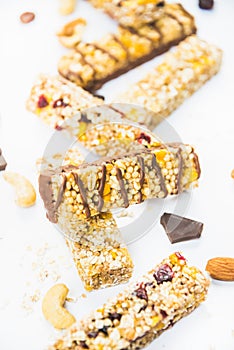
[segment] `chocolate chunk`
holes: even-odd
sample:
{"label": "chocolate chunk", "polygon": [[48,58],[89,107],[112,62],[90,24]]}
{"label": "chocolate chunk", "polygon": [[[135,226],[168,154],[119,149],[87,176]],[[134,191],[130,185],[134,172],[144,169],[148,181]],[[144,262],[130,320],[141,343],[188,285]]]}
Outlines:
{"label": "chocolate chunk", "polygon": [[200,238],[202,230],[203,230],[203,223],[199,222],[186,218],[173,214],[168,213],[164,213],[161,218],[160,221],[166,232],[171,243],[175,243],[183,241],[191,240],[193,239]]}
{"label": "chocolate chunk", "polygon": [[4,157],[3,157],[1,149],[0,150],[0,171],[6,170],[5,169],[7,165],[7,163]]}
{"label": "chocolate chunk", "polygon": [[214,5],[214,0],[199,0],[199,7],[202,9],[212,9]]}

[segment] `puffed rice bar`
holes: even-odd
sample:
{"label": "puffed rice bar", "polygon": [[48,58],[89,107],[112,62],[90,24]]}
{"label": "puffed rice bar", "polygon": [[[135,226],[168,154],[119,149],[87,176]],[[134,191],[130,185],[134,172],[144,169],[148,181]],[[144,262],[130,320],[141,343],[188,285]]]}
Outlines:
{"label": "puffed rice bar", "polygon": [[162,333],[173,326],[180,319],[189,314],[203,302],[206,298],[209,285],[209,281],[199,269],[193,266],[189,266],[183,256],[179,253],[174,253],[157,265],[145,275],[137,282],[132,282],[125,290],[74,325],[62,335],[59,338],[53,345],[48,347],[49,350],[80,350],[84,349],[97,350],[129,350],[142,349],[153,341]]}
{"label": "puffed rice bar", "polygon": [[39,181],[39,187],[40,193],[47,211],[47,216],[52,222],[57,223],[62,230],[70,234],[75,234],[79,228],[77,222],[81,219],[89,218],[96,215],[101,212],[107,212],[114,208],[127,207],[132,204],[140,203],[147,199],[154,198],[164,198],[170,195],[177,194],[195,185],[200,175],[200,170],[197,156],[191,146],[174,144],[166,146],[161,145],[155,148],[140,150],[124,155],[106,159],[102,158],[95,162],[91,163],[84,163],[78,167],[70,166],[61,168],[54,171],[50,171],[40,174]]}
{"label": "puffed rice bar", "polygon": [[87,220],[80,220],[77,224],[79,229],[77,230],[75,234],[65,234],[70,230],[66,226],[62,228],[65,235],[67,244],[70,249],[77,270],[86,290],[90,291],[111,286],[122,283],[126,283],[131,278],[133,270],[133,263],[123,239],[114,219],[110,213],[103,213]]}
{"label": "puffed rice bar", "polygon": [[[118,284],[127,282],[132,275],[133,269],[133,263],[124,242],[121,234],[111,213],[102,213],[89,219],[80,220],[76,223],[78,228],[75,233],[71,234],[66,226],[60,228],[62,231],[73,258],[77,270],[86,290],[91,291],[97,289],[104,288]],[[37,166],[39,172],[52,171],[56,169],[56,165],[61,166],[74,165],[78,166],[82,164],[83,160],[79,150],[74,146],[66,152],[65,156],[61,154],[56,154],[53,156],[43,158],[38,161]]]}
{"label": "puffed rice bar", "polygon": [[188,36],[195,33],[196,29],[193,17],[186,12],[180,4],[165,4],[157,13],[158,15],[156,20],[148,25],[144,25],[136,30],[132,28],[127,28],[119,26],[116,34],[109,34],[105,36],[97,42],[81,42],[77,43],[74,49],[60,59],[58,65],[58,70],[61,75],[67,79],[88,90],[93,91],[98,89],[106,82],[119,76],[124,73],[141,64],[166,51],[171,47],[177,44]]}
{"label": "puffed rice bar", "polygon": [[135,104],[139,104],[143,106],[147,109],[156,112],[152,114],[155,119],[155,123],[151,122],[151,125],[155,125],[158,121],[158,118],[164,118],[168,116],[190,96],[196,91],[208,80],[218,72],[220,68],[222,59],[222,51],[215,46],[207,43],[194,35],[186,39],[177,46],[174,51],[166,54],[163,62],[159,65],[144,78],[132,86],[120,96],[115,101]]}

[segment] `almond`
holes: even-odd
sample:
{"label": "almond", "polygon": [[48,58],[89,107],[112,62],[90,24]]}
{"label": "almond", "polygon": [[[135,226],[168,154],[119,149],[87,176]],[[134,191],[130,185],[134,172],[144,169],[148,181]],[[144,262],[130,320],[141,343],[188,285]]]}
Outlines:
{"label": "almond", "polygon": [[207,263],[206,268],[206,269],[212,278],[224,281],[234,281],[234,258],[224,257],[218,257],[210,259]]}

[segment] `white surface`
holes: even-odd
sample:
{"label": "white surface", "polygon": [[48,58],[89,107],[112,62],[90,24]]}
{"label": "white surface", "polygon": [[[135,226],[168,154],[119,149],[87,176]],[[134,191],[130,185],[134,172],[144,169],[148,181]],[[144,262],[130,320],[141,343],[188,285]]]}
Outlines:
{"label": "white surface", "polygon": [[[233,0],[216,0],[215,9],[211,11],[203,11],[198,8],[198,0],[183,0],[183,4],[195,16],[199,36],[220,46],[224,51],[224,58],[221,72],[192,97],[183,104],[168,120],[184,141],[194,145],[200,157],[202,172],[199,188],[194,190],[190,203],[185,212],[186,216],[205,222],[201,240],[174,245],[170,244],[161,226],[158,222],[147,235],[128,247],[135,264],[134,277],[138,276],[173,251],[181,250],[191,263],[204,269],[208,259],[215,256],[234,256],[234,233],[233,224],[234,202],[234,182],[229,175],[234,165],[234,121],[233,108],[234,54],[233,41],[234,23],[233,18],[234,4]],[[0,45],[1,49],[0,64],[0,112],[1,116],[0,145],[8,162],[8,169],[25,174],[37,186],[35,160],[41,156],[52,132],[31,114],[26,111],[24,105],[35,76],[41,72],[56,73],[56,65],[59,58],[66,50],[61,47],[54,34],[65,22],[78,16],[85,16],[88,20],[90,28],[87,36],[98,35],[115,28],[114,23],[81,0],[75,13],[67,17],[60,17],[57,11],[57,1],[34,0],[30,2],[25,0],[0,1]],[[0,237],[4,237],[0,242],[0,350],[22,349],[27,350],[43,350],[56,331],[44,320],[41,311],[41,300],[33,304],[33,311],[27,315],[21,306],[24,293],[31,295],[39,288],[42,295],[54,282],[53,269],[62,275],[58,281],[68,284],[72,296],[80,296],[84,291],[62,238],[47,220],[39,195],[36,206],[29,209],[20,209],[14,203],[14,196],[11,188],[4,181],[0,174],[0,210],[1,216]],[[212,281],[207,301],[188,317],[182,320],[159,338],[147,349],[188,350],[234,350],[234,283],[226,283]],[[121,290],[123,286],[91,293],[85,298],[79,298],[77,303],[69,303],[68,307],[78,318],[104,302],[107,298]],[[163,58],[158,58],[106,85],[101,92],[109,98],[132,82],[136,81]],[[19,22],[19,14],[30,9],[37,14],[34,22],[24,25]],[[45,269],[49,269],[49,275],[44,282],[38,282],[37,275],[40,271],[34,263],[41,260]],[[46,244],[50,245],[47,253],[41,256],[38,250]],[[165,211],[170,209],[171,201],[165,202]],[[31,246],[31,251],[25,248]]]}

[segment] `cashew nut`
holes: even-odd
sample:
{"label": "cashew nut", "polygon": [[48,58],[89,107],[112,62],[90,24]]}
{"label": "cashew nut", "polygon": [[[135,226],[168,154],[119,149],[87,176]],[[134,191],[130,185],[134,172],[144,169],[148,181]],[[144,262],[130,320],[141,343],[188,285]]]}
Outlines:
{"label": "cashew nut", "polygon": [[28,179],[21,175],[17,173],[11,172],[4,172],[3,176],[6,181],[14,187],[16,195],[16,204],[21,207],[28,207],[33,205],[36,201],[36,194],[35,190],[33,186]]}
{"label": "cashew nut", "polygon": [[59,13],[62,15],[68,15],[74,12],[76,6],[76,2],[78,1],[75,0],[59,0]]}
{"label": "cashew nut", "polygon": [[58,37],[61,44],[68,48],[74,48],[76,44],[77,44],[81,41],[84,30],[87,23],[85,19],[81,18],[79,18],[66,24],[57,34]]}
{"label": "cashew nut", "polygon": [[64,308],[64,304],[69,290],[66,285],[62,284],[56,284],[48,290],[42,302],[42,311],[46,319],[57,329],[65,329],[71,326],[76,320],[74,316],[70,314],[68,310]]}

